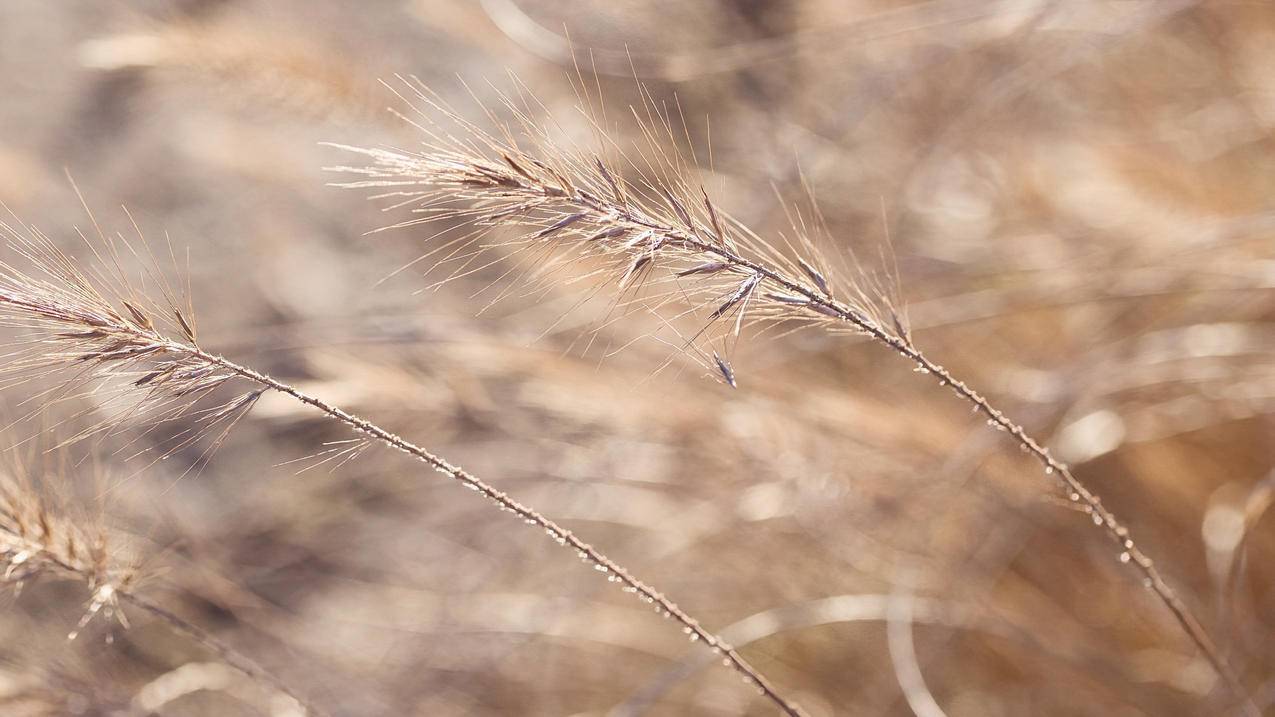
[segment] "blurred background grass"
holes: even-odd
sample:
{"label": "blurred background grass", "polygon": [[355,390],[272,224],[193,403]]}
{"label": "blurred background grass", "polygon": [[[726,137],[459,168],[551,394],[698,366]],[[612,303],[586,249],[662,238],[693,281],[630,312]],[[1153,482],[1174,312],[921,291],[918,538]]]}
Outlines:
{"label": "blurred background grass", "polygon": [[[479,118],[458,76],[485,102],[518,78],[568,134],[587,135],[569,81],[573,51],[616,115],[638,99],[635,73],[656,100],[680,107],[714,199],[765,237],[788,228],[775,193],[800,200],[804,173],[835,238],[871,256],[890,234],[919,346],[992,396],[1051,444],[1131,527],[1231,657],[1262,706],[1275,700],[1270,492],[1275,485],[1275,334],[1275,8],[1266,2],[1009,0],[557,3],[527,0],[380,2],[196,1],[0,4],[0,201],[68,246],[86,219],[62,170],[68,170],[106,226],[125,229],[124,203],[150,236],[186,250],[203,343],[374,419],[452,459],[576,530],[718,630],[753,615],[745,655],[815,714],[907,714],[919,708],[898,684],[910,662],[947,715],[1219,714],[1227,703],[1210,669],[1086,519],[1052,496],[1034,463],[894,356],[851,338],[811,334],[739,343],[733,392],[683,360],[657,373],[669,350],[649,341],[603,360],[571,348],[593,314],[558,323],[571,294],[484,306],[472,296],[507,266],[427,293],[413,269],[377,283],[419,255],[429,228],[363,235],[393,221],[321,169],[347,160],[319,141],[411,147],[414,132],[384,109],[401,105],[377,80],[412,73]],[[296,461],[347,435],[291,404],[266,398],[198,475],[178,478],[206,445],[140,472],[109,493],[108,522],[135,535],[162,570],[148,584],[157,599],[256,658],[333,714],[768,715],[770,708],[724,669],[681,670],[702,657],[677,629],[481,501],[386,451],[298,474]],[[6,596],[0,626],[5,714],[122,714],[145,684],[211,657],[154,623],[64,639],[83,611],[83,588],[45,582]],[[258,687],[218,687],[186,672],[161,715],[278,714]],[[117,438],[74,450],[131,477]],[[603,330],[604,343],[622,345],[641,330],[622,321]],[[911,638],[897,608],[914,595]],[[76,467],[65,480],[97,480]]]}

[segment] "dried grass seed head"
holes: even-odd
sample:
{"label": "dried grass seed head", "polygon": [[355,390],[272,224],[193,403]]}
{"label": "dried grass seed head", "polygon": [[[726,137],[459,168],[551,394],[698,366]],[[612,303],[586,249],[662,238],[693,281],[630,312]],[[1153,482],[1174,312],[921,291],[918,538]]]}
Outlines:
{"label": "dried grass seed head", "polygon": [[[633,108],[646,144],[625,152],[585,113],[600,146],[590,149],[564,143],[512,99],[501,96],[501,108],[513,121],[501,125],[492,109],[482,111],[498,128],[490,133],[456,112],[435,92],[414,81],[404,80],[399,96],[411,109],[405,117],[423,133],[422,147],[415,151],[336,146],[367,158],[366,165],[331,168],[360,177],[339,186],[379,190],[374,197],[391,201],[390,208],[409,206],[414,216],[384,229],[429,225],[439,227],[421,260],[435,287],[510,260],[520,264],[531,295],[588,280],[617,287],[612,310],[638,308],[672,320],[699,322],[694,338],[705,343],[738,333],[747,325],[786,323],[863,331],[866,325],[906,343],[908,339],[896,309],[897,289],[885,290],[880,276],[864,273],[856,258],[848,263],[850,281],[838,291],[827,267],[830,263],[817,243],[826,239],[822,220],[813,204],[810,218],[794,210],[789,213],[794,235],[767,241],[718,209],[702,186],[688,178],[693,162],[676,150],[675,120],[648,101],[644,114]],[[497,283],[519,271],[499,270]]]}

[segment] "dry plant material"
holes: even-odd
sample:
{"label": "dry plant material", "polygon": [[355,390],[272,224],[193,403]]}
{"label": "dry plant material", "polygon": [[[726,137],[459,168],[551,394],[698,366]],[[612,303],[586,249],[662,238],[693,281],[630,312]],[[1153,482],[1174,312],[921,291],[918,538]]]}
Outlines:
{"label": "dry plant material", "polygon": [[[827,232],[817,208],[790,213],[795,231],[778,244],[764,240],[717,207],[702,188],[683,179],[686,159],[662,149],[661,138],[672,144],[676,135],[671,119],[652,113],[642,126],[651,147],[630,158],[612,143],[606,147],[636,174],[657,179],[629,180],[597,153],[564,149],[511,100],[505,100],[521,131],[506,129],[497,138],[464,119],[425,87],[413,84],[414,94],[404,98],[416,112],[408,119],[428,136],[422,152],[337,146],[369,157],[369,166],[332,168],[366,177],[341,186],[380,190],[375,197],[394,200],[394,206],[412,205],[417,216],[386,229],[438,223],[438,244],[413,264],[426,264],[425,276],[440,275],[432,286],[477,273],[512,253],[527,263],[525,280],[538,286],[586,281],[615,284],[620,291],[619,304],[658,314],[667,307],[678,307],[666,321],[705,316],[694,336],[682,338],[684,346],[734,340],[747,325],[782,325],[790,330],[806,326],[879,335],[910,349],[910,334],[892,274],[866,271],[853,252],[837,263],[848,263],[853,280],[838,285],[816,238]],[[709,347],[693,352],[705,369],[731,383],[717,353]],[[497,245],[504,250],[500,258],[485,256]],[[513,234],[489,231],[498,226],[517,229]]]}
{"label": "dry plant material", "polygon": [[[915,347],[896,293],[854,261],[857,276],[840,285],[809,234],[768,242],[720,210],[701,188],[686,181],[686,160],[668,147],[677,144],[674,123],[647,98],[646,108],[633,110],[649,145],[628,156],[608,140],[601,121],[593,125],[603,147],[634,171],[625,174],[595,151],[564,147],[528,115],[527,101],[502,100],[518,128],[503,126],[497,137],[464,118],[418,81],[408,81],[409,94],[401,96],[415,112],[407,119],[426,135],[420,151],[344,147],[371,160],[367,166],[334,168],[365,177],[342,186],[374,189],[400,206],[412,206],[417,216],[392,227],[442,222],[445,241],[422,257],[451,279],[474,272],[484,251],[496,247],[532,261],[535,281],[553,281],[566,269],[627,289],[639,268],[654,289],[630,301],[655,312],[672,303],[682,308],[677,316],[707,316],[692,340],[713,334],[737,335],[744,324],[781,322],[865,334],[950,390],[1039,462],[1045,474],[1118,546],[1120,561],[1133,567],[1252,715],[1257,712],[1234,671],[1200,622],[1113,513],[1050,450],[979,393]],[[715,350],[708,368],[733,387],[736,374]],[[800,230],[806,221],[798,217],[792,224]],[[513,228],[512,232],[490,231],[496,227]]]}
{"label": "dry plant material", "polygon": [[101,36],[85,42],[78,49],[78,59],[85,67],[105,71],[145,70],[172,75],[175,79],[221,90],[222,96],[246,107],[270,106],[303,117],[361,120],[375,115],[374,86],[364,80],[365,75],[347,55],[336,61],[328,49],[307,39],[303,34],[258,27],[245,20],[235,18],[215,21],[190,19],[148,23],[147,31]]}
{"label": "dry plant material", "polygon": [[82,629],[99,614],[110,620],[118,619],[127,628],[126,617],[118,609],[120,595],[129,593],[139,578],[138,566],[120,559],[103,527],[94,521],[75,520],[57,507],[27,478],[15,477],[7,473],[0,473],[0,562],[3,566],[4,581],[14,583],[19,591],[24,582],[43,573],[55,573],[86,585],[91,595],[87,611],[67,638],[74,640]]}
{"label": "dry plant material", "polygon": [[213,653],[228,667],[290,699],[311,715],[323,714],[268,670],[198,626],[164,608],[139,592],[138,588],[145,575],[139,562],[121,557],[127,551],[117,548],[100,519],[72,517],[63,505],[50,499],[30,477],[15,469],[14,473],[0,472],[0,561],[4,582],[13,583],[19,591],[24,583],[41,575],[48,574],[81,583],[88,588],[90,596],[85,612],[66,639],[73,640],[99,615],[126,628],[130,626],[120,604],[126,604],[158,619],[170,628]]}
{"label": "dry plant material", "polygon": [[[357,455],[371,441],[403,451],[542,531],[628,593],[633,593],[665,617],[677,621],[692,641],[700,642],[721,655],[724,664],[741,674],[744,680],[788,715],[803,715],[796,703],[781,695],[772,684],[734,649],[673,602],[570,531],[465,470],[371,422],[262,373],[203,349],[198,343],[189,304],[182,310],[176,300],[176,294],[157,271],[152,273],[166,304],[149,299],[130,285],[122,268],[124,255],[132,249],[122,236],[108,237],[101,233],[90,245],[112,268],[110,273],[87,274],[40,231],[0,222],[0,234],[14,252],[25,259],[28,270],[0,261],[0,324],[26,330],[16,343],[21,355],[7,367],[16,380],[84,366],[62,389],[67,392],[88,382],[120,385],[121,394],[137,397],[136,412],[158,412],[165,419],[178,415],[194,415],[204,426],[237,422],[267,389],[287,395],[362,435],[363,439],[345,450],[349,456]],[[198,408],[200,400],[234,379],[253,388],[209,408]],[[166,619],[181,621],[154,604],[140,603],[144,609]],[[160,317],[170,330],[162,331]]]}

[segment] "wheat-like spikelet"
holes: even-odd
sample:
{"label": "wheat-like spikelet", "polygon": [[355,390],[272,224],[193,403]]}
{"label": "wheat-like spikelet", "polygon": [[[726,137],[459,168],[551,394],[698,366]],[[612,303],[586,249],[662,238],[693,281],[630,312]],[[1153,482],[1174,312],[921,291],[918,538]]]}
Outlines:
{"label": "wheat-like spikelet", "polygon": [[75,520],[60,510],[27,478],[20,478],[5,472],[0,474],[0,562],[3,566],[4,581],[19,584],[42,573],[53,573],[84,583],[91,594],[89,605],[79,625],[69,636],[71,640],[99,613],[127,625],[124,615],[118,609],[119,595],[130,591],[139,575],[137,566],[123,559],[113,550],[106,532],[102,526]]}
{"label": "wheat-like spikelet", "polygon": [[[674,319],[688,315],[706,317],[694,336],[681,338],[687,348],[738,335],[745,324],[782,324],[790,329],[807,326],[880,335],[900,346],[911,347],[907,318],[889,280],[864,270],[851,251],[849,258],[854,279],[847,282],[810,237],[824,230],[816,209],[809,220],[799,214],[794,217],[795,235],[781,238],[786,251],[760,237],[715,205],[704,189],[682,178],[682,157],[662,151],[657,133],[674,137],[669,119],[652,115],[644,128],[652,149],[634,160],[610,146],[634,170],[655,179],[635,182],[598,152],[565,150],[508,99],[505,106],[517,116],[521,135],[506,130],[503,137],[494,137],[458,115],[425,87],[413,84],[416,115],[410,118],[427,136],[423,152],[332,145],[368,157],[369,165],[330,168],[366,177],[339,186],[377,189],[376,198],[395,200],[394,206],[411,205],[418,216],[386,228],[401,228],[429,222],[441,223],[440,244],[412,264],[427,264],[425,275],[442,274],[436,285],[483,270],[499,259],[484,258],[495,245],[527,259],[526,277],[545,285],[557,280],[574,283],[587,279],[618,286],[621,304],[655,312],[670,304],[680,307]],[[736,380],[728,361],[709,347],[695,352],[702,364],[732,386]],[[488,230],[499,225],[519,230],[488,243]],[[459,131],[432,121],[436,114],[458,126]],[[519,148],[520,141],[536,150]]]}
{"label": "wheat-like spikelet", "polygon": [[[336,146],[364,155],[369,165],[333,168],[365,177],[341,186],[377,189],[377,197],[395,199],[394,207],[411,206],[417,216],[394,227],[442,222],[445,241],[425,255],[434,266],[446,267],[447,279],[473,272],[483,252],[495,247],[539,262],[538,277],[572,271],[618,287],[622,295],[636,280],[666,288],[630,301],[655,309],[676,302],[683,313],[701,316],[697,338],[713,330],[737,335],[746,322],[785,322],[865,335],[913,364],[916,370],[947,388],[1040,463],[1045,474],[1116,544],[1120,560],[1135,570],[1250,713],[1257,713],[1243,686],[1207,631],[1110,509],[1043,444],[981,394],[921,351],[914,343],[896,297],[872,280],[839,284],[812,242],[784,240],[785,252],[727,216],[700,187],[682,178],[684,159],[659,147],[676,139],[667,116],[634,109],[649,145],[635,160],[623,155],[595,123],[604,152],[563,147],[552,139],[550,130],[532,120],[524,106],[505,98],[504,107],[514,115],[518,131],[504,127],[496,137],[451,109],[438,95],[417,82],[407,82],[411,95],[404,98],[416,113],[406,118],[425,134],[422,150],[413,151]],[[733,387],[737,379],[729,363],[714,351],[707,366]],[[624,172],[603,154],[616,154],[636,172]]]}
{"label": "wheat-like spikelet", "polygon": [[[0,222],[0,237],[32,266],[27,270],[0,261],[0,324],[26,329],[17,344],[26,353],[9,370],[46,373],[86,364],[88,370],[71,381],[124,381],[122,392],[139,396],[139,412],[158,411],[164,416],[193,411],[198,400],[233,380],[253,387],[210,409],[200,409],[194,414],[205,426],[227,421],[232,424],[247,412],[265,390],[276,391],[309,406],[358,433],[362,439],[339,449],[347,461],[375,442],[402,451],[546,533],[555,542],[660,613],[678,622],[687,636],[720,654],[725,665],[742,674],[744,680],[788,715],[801,715],[801,709],[778,690],[732,647],[669,599],[569,530],[443,458],[367,420],[255,370],[205,350],[199,345],[188,307],[185,312],[171,301],[172,293],[164,283],[162,294],[170,300],[166,311],[117,277],[115,289],[107,289],[110,277],[91,277],[42,233]],[[141,601],[142,608],[165,619],[181,620],[157,605]],[[171,316],[172,332],[163,330],[154,315]],[[106,296],[115,295],[123,308],[118,310]],[[103,237],[103,242],[114,252],[115,244]]]}
{"label": "wheat-like spikelet", "polygon": [[128,629],[129,623],[122,604],[144,612],[216,655],[226,666],[292,700],[310,714],[322,714],[270,671],[198,626],[168,610],[138,591],[145,575],[140,563],[116,546],[101,520],[88,520],[69,514],[66,506],[52,500],[31,477],[24,474],[19,463],[9,471],[0,472],[0,565],[4,581],[21,587],[25,582],[46,574],[82,583],[90,594],[83,616],[67,636],[72,641],[99,615]]}

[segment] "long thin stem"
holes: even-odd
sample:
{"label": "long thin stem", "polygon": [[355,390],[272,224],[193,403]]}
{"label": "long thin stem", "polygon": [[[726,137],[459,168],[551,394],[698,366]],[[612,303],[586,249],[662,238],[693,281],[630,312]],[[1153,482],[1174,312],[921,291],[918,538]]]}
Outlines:
{"label": "long thin stem", "polygon": [[[1134,541],[1127,527],[1045,446],[999,408],[916,347],[891,297],[866,284],[849,286],[848,299],[837,300],[827,278],[812,261],[787,257],[745,228],[720,214],[703,191],[668,176],[677,174],[678,161],[669,160],[649,173],[663,178],[664,185],[649,179],[625,180],[594,153],[563,151],[513,106],[528,138],[542,150],[539,157],[522,150],[513,142],[492,137],[456,115],[425,88],[418,88],[416,98],[461,126],[461,139],[446,131],[422,126],[427,136],[425,153],[347,148],[372,159],[372,166],[337,168],[367,177],[343,186],[381,188],[401,204],[414,203],[424,218],[403,222],[402,226],[442,219],[478,225],[467,237],[480,236],[482,227],[503,224],[522,228],[521,238],[506,241],[520,252],[539,245],[585,257],[625,257],[622,289],[635,274],[649,275],[654,265],[662,263],[678,286],[651,302],[683,300],[710,310],[709,321],[729,322],[737,334],[748,311],[756,321],[790,321],[861,332],[897,354],[953,392],[1036,459],[1067,493],[1119,547],[1121,562],[1130,563],[1250,714],[1258,714],[1241,682],[1202,624]],[[713,357],[726,383],[735,385],[734,371],[714,352]]]}
{"label": "long thin stem", "polygon": [[486,497],[503,509],[542,529],[559,544],[576,550],[579,557],[607,575],[609,580],[620,583],[626,592],[634,593],[668,617],[680,623],[691,640],[701,642],[722,655],[724,661],[784,713],[796,717],[804,714],[796,703],[779,693],[773,685],[736,650],[665,596],[637,578],[613,560],[557,523],[468,472],[437,455],[369,421],[266,375],[217,355],[177,342],[171,342],[171,350],[184,352],[264,387],[287,395],[318,410],[325,415],[379,442],[397,449],[433,467],[441,473]]}
{"label": "long thin stem", "polygon": [[[1206,657],[1234,694],[1242,699],[1244,708],[1251,715],[1260,715],[1239,678],[1203,626],[1164,578],[1152,560],[1134,541],[1129,530],[1103,503],[1100,497],[1075,476],[1068,465],[1054,457],[1046,446],[1027,433],[1023,426],[941,365],[930,359],[906,337],[886,330],[859,311],[782,274],[770,267],[748,259],[726,247],[707,242],[671,227],[661,227],[687,246],[705,254],[720,258],[723,262],[749,270],[801,297],[811,306],[822,307],[822,313],[833,315],[911,362],[920,372],[934,377],[941,386],[948,387],[986,418],[989,424],[1009,434],[1017,444],[1040,463],[1047,475],[1056,476],[1068,493],[1069,499],[1082,505],[1091,518],[1121,549],[1120,561],[1131,564],[1142,573],[1145,583],[1168,609],[1184,631]],[[637,220],[645,225],[657,223]]]}
{"label": "long thin stem", "polygon": [[120,601],[131,605],[166,623],[173,630],[184,635],[212,652],[227,665],[250,678],[270,687],[294,700],[309,716],[322,717],[325,713],[303,697],[288,687],[286,683],[253,660],[220,640],[202,628],[144,597],[133,592],[119,593]]}
{"label": "long thin stem", "polygon": [[[288,395],[374,441],[405,452],[540,529],[621,587],[681,624],[685,635],[723,655],[723,662],[786,714],[795,717],[803,714],[797,704],[779,693],[774,686],[733,648],[670,600],[569,530],[445,459],[371,422],[265,374],[206,351],[199,346],[193,321],[173,304],[171,291],[164,291],[168,309],[136,293],[124,282],[114,290],[126,311],[117,310],[98,285],[46,237],[31,229],[21,232],[0,221],[0,236],[7,236],[11,247],[34,264],[34,270],[22,270],[0,260],[0,325],[11,324],[37,332],[23,339],[31,354],[12,364],[11,370],[40,370],[78,364],[90,367],[81,379],[125,380],[124,393],[142,392],[142,405],[171,417],[191,409],[195,401],[234,379],[246,379],[258,388],[195,416],[210,426],[224,421],[231,426],[250,409],[263,391],[270,390]],[[155,319],[168,314],[172,335],[157,326]]]}
{"label": "long thin stem", "polygon": [[1092,519],[1121,548],[1120,561],[1134,565],[1142,574],[1146,584],[1169,610],[1178,623],[1227,683],[1229,689],[1244,700],[1246,710],[1255,715],[1261,714],[1247,697],[1245,688],[1204,627],[1163,577],[1151,558],[1137,546],[1128,529],[1103,503],[1101,498],[1074,475],[1068,465],[1054,457],[1048,448],[1031,436],[1021,425],[944,367],[929,358],[905,338],[886,331],[859,312],[783,276],[769,268],[747,260],[724,248],[707,244],[691,237],[683,239],[704,252],[720,257],[725,261],[747,267],[806,299],[810,304],[820,306],[911,362],[922,372],[935,378],[941,386],[948,387],[985,417],[990,425],[1009,434],[1017,444],[1040,463],[1047,475],[1057,476],[1067,491],[1069,499],[1082,505]]}
{"label": "long thin stem", "polygon": [[[130,588],[125,581],[104,582],[99,572],[58,556],[35,541],[25,540],[30,546],[31,562],[82,581],[95,589],[92,606],[81,623],[81,629],[104,605],[126,603],[162,621],[171,629],[214,653],[222,662],[250,679],[292,699],[310,716],[322,717],[325,713],[304,697],[289,687],[283,680],[251,658],[220,640],[205,630],[154,602]],[[0,531],[16,539],[24,538],[5,527],[0,527]]]}

